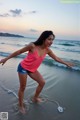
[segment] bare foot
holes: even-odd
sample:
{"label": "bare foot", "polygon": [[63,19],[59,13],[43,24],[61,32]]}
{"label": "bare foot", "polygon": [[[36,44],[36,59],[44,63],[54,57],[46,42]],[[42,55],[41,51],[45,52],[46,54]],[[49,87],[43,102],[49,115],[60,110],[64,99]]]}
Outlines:
{"label": "bare foot", "polygon": [[26,112],[24,107],[19,107],[19,111],[23,114],[27,113]]}
{"label": "bare foot", "polygon": [[33,100],[31,101],[38,103],[42,102],[42,99],[38,97],[36,99],[35,97],[31,99]]}

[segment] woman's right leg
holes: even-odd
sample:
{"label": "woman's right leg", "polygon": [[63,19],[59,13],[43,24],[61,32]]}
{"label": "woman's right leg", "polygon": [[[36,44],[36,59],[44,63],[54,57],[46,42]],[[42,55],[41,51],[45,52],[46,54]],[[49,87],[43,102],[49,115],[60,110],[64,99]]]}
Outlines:
{"label": "woman's right leg", "polygon": [[18,93],[19,99],[19,103],[20,111],[23,113],[25,113],[24,104],[23,105],[24,92],[26,85],[27,78],[27,74],[22,74],[18,72],[19,79],[20,83],[20,87]]}

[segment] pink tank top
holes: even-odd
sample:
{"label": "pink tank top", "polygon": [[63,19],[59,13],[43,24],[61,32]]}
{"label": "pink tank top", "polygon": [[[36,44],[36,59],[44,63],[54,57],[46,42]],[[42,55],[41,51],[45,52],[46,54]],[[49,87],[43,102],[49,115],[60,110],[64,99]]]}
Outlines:
{"label": "pink tank top", "polygon": [[46,55],[46,52],[43,56],[39,56],[38,53],[38,51],[36,49],[33,53],[29,52],[28,53],[28,54],[25,59],[24,58],[21,62],[21,66],[25,69],[32,72],[35,72],[40,65],[44,59]]}

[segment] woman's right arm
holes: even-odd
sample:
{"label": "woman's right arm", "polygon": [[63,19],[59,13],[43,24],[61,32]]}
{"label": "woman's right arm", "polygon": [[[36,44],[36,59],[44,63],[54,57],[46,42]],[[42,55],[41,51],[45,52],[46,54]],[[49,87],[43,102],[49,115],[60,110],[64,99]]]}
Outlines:
{"label": "woman's right arm", "polygon": [[19,55],[27,51],[31,50],[34,46],[33,42],[32,44],[31,42],[30,44],[23,48],[14,52],[7,57],[1,60],[0,63],[1,64],[2,62],[2,66],[8,59],[18,56],[16,55]]}

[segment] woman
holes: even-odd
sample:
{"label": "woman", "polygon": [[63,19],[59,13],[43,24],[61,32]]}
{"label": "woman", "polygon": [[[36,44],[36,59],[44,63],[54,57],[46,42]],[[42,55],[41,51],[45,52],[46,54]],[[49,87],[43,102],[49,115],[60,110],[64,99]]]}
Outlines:
{"label": "woman", "polygon": [[0,63],[1,64],[2,62],[2,65],[8,60],[11,58],[12,58],[25,52],[28,51],[28,53],[26,57],[22,60],[18,66],[18,70],[17,68],[20,84],[20,86],[18,94],[19,98],[19,108],[22,113],[25,113],[25,110],[23,102],[24,95],[24,91],[26,86],[27,77],[28,75],[34,80],[38,83],[38,86],[34,95],[33,100],[35,102],[41,102],[41,98],[39,98],[39,95],[43,88],[45,84],[45,80],[44,79],[37,69],[38,69],[38,68],[44,59],[47,53],[52,59],[54,59],[56,61],[66,65],[66,66],[70,67],[73,65],[70,63],[65,62],[55,55],[50,48],[50,47],[52,44],[55,37],[55,36],[52,31],[44,31],[40,36],[37,41],[34,42],[29,44],[25,47],[17,51],[16,51],[7,57],[1,60]]}

